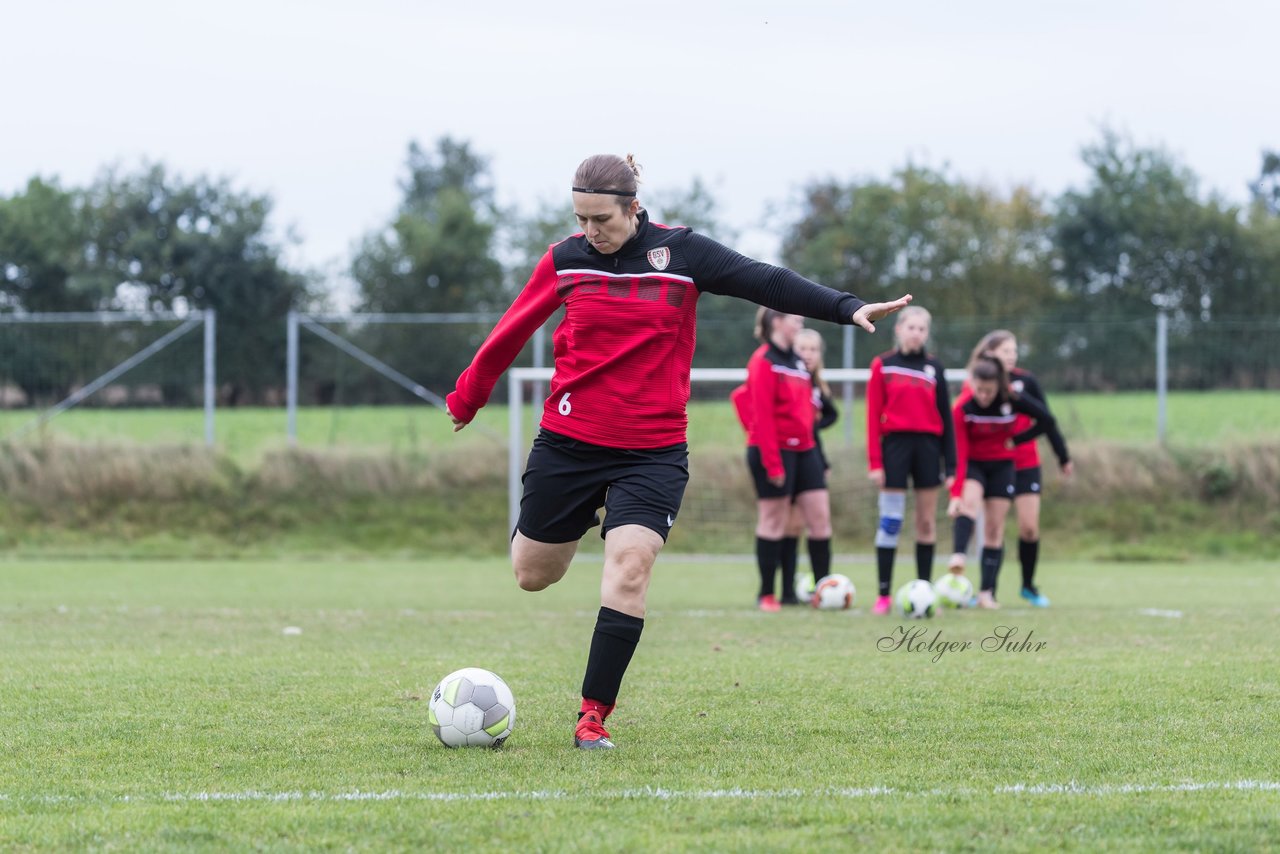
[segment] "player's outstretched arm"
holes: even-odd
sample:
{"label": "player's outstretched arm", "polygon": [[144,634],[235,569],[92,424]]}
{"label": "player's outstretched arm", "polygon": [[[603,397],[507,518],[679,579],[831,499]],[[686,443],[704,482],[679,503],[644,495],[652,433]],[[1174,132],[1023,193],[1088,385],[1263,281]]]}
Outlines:
{"label": "player's outstretched arm", "polygon": [[874,322],[907,306],[914,298],[908,294],[896,300],[888,302],[865,304],[852,314],[853,323],[870,332],[875,332]]}

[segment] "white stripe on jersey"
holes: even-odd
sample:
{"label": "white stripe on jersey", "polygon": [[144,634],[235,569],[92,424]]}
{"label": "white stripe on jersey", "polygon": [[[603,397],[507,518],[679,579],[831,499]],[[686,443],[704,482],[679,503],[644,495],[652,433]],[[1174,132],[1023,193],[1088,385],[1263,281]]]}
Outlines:
{"label": "white stripe on jersey", "polygon": [[811,376],[808,370],[789,367],[775,363],[771,365],[772,371],[807,380],[811,380]]}
{"label": "white stripe on jersey", "polygon": [[986,423],[995,424],[1012,423],[1016,418],[1015,414],[990,416],[974,415],[966,413],[964,417],[966,421],[978,423]]}
{"label": "white stripe on jersey", "polygon": [[631,273],[615,273],[592,269],[570,269],[564,270],[556,269],[557,276],[572,275],[581,275],[623,279],[630,278],[663,279],[677,281],[690,284],[694,283],[693,278],[664,272],[650,271]]}
{"label": "white stripe on jersey", "polygon": [[902,367],[892,366],[882,366],[882,372],[888,374],[897,374],[924,380],[932,384],[936,384],[936,377],[925,372]]}

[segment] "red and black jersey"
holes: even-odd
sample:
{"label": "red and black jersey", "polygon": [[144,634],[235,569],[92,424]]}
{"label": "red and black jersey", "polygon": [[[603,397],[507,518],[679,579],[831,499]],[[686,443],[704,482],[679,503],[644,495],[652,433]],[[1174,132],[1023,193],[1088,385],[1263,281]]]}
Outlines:
{"label": "red and black jersey", "polygon": [[[818,450],[823,462],[824,468],[830,468],[829,462],[826,457],[821,438],[820,431],[834,424],[839,419],[839,410],[831,397],[823,393],[820,387],[814,382],[811,399],[814,409],[815,420],[814,425],[814,445]],[[744,383],[731,391],[730,398],[742,427],[749,437],[751,433],[752,415],[749,387]]]}
{"label": "red and black jersey", "polygon": [[[748,361],[745,402],[748,418],[747,445],[759,448],[767,476],[774,477],[785,474],[780,451],[807,451],[815,446],[815,424],[816,412],[813,402],[813,382],[803,360],[791,350],[782,350],[771,342],[760,346]],[[741,419],[743,402],[735,400]]]}
{"label": "red and black jersey", "polygon": [[[1015,367],[1010,374],[1010,387],[1017,394],[1034,398],[1049,410],[1047,399],[1038,381],[1031,372]],[[1015,469],[1021,470],[1036,467],[1041,464],[1038,448],[1038,442],[1028,442],[1015,447]],[[1054,450],[1063,449],[1062,453],[1057,454],[1060,465],[1064,465],[1068,460],[1065,440],[1055,424],[1046,431]],[[1015,423],[1015,429],[1021,431],[1031,426],[1031,419],[1024,415],[1019,415]]]}
{"label": "red and black jersey", "polygon": [[696,301],[702,292],[736,296],[780,311],[850,325],[853,313],[865,303],[854,296],[816,284],[791,271],[748,258],[684,227],[669,227],[650,222],[642,210],[636,234],[615,254],[601,254],[579,233],[549,248],[528,282],[486,340],[445,401],[454,417],[468,423],[487,401],[497,381],[535,331],[561,306],[565,313],[553,336],[554,372],[541,424],[545,429],[593,444],[618,448],[654,448],[685,442],[692,358],[695,345]]}
{"label": "red and black jersey", "polygon": [[896,349],[873,358],[866,394],[868,463],[871,470],[883,468],[882,439],[885,434],[899,432],[925,433],[940,436],[948,476],[956,470],[956,454],[951,415],[951,403],[943,366],[939,360],[923,351],[903,353]]}
{"label": "red and black jersey", "polygon": [[[968,461],[1014,460],[1016,445],[1031,441],[1054,428],[1054,418],[1038,401],[1028,395],[1016,396],[1003,401],[998,398],[988,407],[981,407],[970,391],[965,390],[958,398],[952,410],[957,458],[956,478],[951,491],[953,496],[961,497]],[[1015,425],[1019,415],[1028,416],[1034,423],[1024,430],[1018,430]]]}

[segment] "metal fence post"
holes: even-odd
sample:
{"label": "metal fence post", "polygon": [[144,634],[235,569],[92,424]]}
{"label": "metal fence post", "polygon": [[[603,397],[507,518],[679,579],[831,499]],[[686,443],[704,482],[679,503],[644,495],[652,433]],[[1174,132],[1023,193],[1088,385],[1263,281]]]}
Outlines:
{"label": "metal fence post", "polygon": [[204,323],[204,374],[203,379],[205,443],[207,447],[213,447],[215,443],[215,407],[216,385],[216,312],[207,309],[202,312]]}
{"label": "metal fence post", "polygon": [[[854,398],[854,382],[846,381],[843,385],[844,422],[845,446],[852,446],[854,434],[853,404]],[[854,326],[847,325],[842,327],[842,366],[846,369],[854,368],[855,346]]]}
{"label": "metal fence post", "polygon": [[287,313],[287,369],[286,405],[287,411],[287,441],[290,446],[297,446],[297,403],[299,360],[298,355],[298,313],[292,310]]}
{"label": "metal fence post", "polygon": [[1168,315],[1163,309],[1157,312],[1156,325],[1156,375],[1157,397],[1157,436],[1159,443],[1163,445],[1166,441],[1167,435],[1167,397],[1168,393],[1167,362],[1168,338]]}

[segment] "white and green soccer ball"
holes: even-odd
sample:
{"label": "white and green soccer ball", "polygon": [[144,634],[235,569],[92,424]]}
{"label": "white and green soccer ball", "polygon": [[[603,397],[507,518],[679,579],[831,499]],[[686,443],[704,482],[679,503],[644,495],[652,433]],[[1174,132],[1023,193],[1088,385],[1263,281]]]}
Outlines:
{"label": "white and green soccer ball", "polygon": [[963,608],[968,606],[974,595],[974,590],[972,582],[966,576],[948,572],[933,583],[934,591],[941,606],[949,608]]}
{"label": "white and green soccer ball", "polygon": [[854,584],[847,576],[836,573],[824,577],[818,581],[815,587],[811,601],[814,607],[823,610],[839,610],[848,609],[853,603],[856,592]]}
{"label": "white and green soccer ball", "polygon": [[500,747],[511,733],[515,722],[516,709],[513,693],[504,681],[493,672],[480,668],[469,667],[458,670],[443,678],[432,693],[428,709],[428,721],[439,740],[447,747]]}
{"label": "white and green soccer ball", "polygon": [[895,596],[895,606],[898,613],[902,616],[909,619],[919,619],[928,618],[934,615],[936,603],[938,598],[931,583],[922,579],[915,579],[901,586]]}
{"label": "white and green soccer ball", "polygon": [[815,584],[812,572],[808,571],[801,572],[798,569],[795,574],[795,581],[794,586],[797,599],[802,602],[808,603],[812,602]]}

